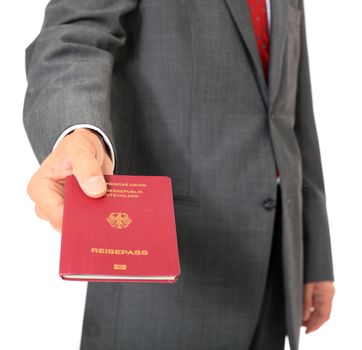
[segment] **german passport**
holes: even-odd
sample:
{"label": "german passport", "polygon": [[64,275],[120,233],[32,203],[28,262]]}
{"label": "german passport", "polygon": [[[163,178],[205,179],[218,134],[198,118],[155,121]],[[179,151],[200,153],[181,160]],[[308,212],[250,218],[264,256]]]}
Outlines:
{"label": "german passport", "polygon": [[65,182],[64,207],[59,273],[62,278],[68,280],[103,282],[148,282],[171,283],[176,282],[180,274],[180,269],[171,180],[168,176],[114,175],[106,175],[107,191],[104,197],[95,199],[89,197],[83,193],[75,177],[72,175],[67,177]]}

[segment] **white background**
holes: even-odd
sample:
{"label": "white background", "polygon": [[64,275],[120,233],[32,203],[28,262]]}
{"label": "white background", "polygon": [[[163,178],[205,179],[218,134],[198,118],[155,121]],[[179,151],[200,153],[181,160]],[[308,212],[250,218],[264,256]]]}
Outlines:
{"label": "white background", "polygon": [[[1,286],[0,311],[0,349],[74,350],[79,348],[86,287],[86,283],[62,281],[58,275],[60,236],[49,224],[37,218],[33,210],[33,205],[26,193],[27,182],[38,166],[27,139],[22,122],[23,101],[26,88],[25,65],[25,48],[37,35],[43,20],[45,5],[49,2],[44,0],[30,1],[4,1],[0,25],[0,70],[1,146],[0,191],[0,270]],[[308,335],[301,332],[301,349],[362,349],[361,329],[362,297],[361,271],[362,267],[362,165],[362,115],[361,111],[362,91],[362,48],[360,18],[362,14],[362,3],[358,0],[305,0],[310,60],[315,112],[323,165],[334,260],[336,294],[331,320],[319,330]]]}

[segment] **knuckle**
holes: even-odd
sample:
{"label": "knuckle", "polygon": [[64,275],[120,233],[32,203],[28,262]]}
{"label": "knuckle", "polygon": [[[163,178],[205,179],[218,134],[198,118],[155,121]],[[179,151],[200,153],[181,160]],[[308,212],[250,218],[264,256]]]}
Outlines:
{"label": "knuckle", "polygon": [[38,181],[38,177],[36,172],[30,179],[27,185],[27,186],[26,190],[28,195],[32,200],[34,197],[34,189],[36,188],[36,184]]}
{"label": "knuckle", "polygon": [[321,325],[328,321],[328,317],[322,317],[319,319],[319,323],[317,324]]}
{"label": "knuckle", "polygon": [[62,222],[58,219],[53,220],[51,222],[52,226],[56,228],[56,229],[61,228],[61,226]]}
{"label": "knuckle", "polygon": [[27,185],[27,186],[26,190],[29,197],[32,197],[32,180],[30,180]]}
{"label": "knuckle", "polygon": [[37,216],[41,219],[46,220],[46,215],[44,211],[37,205],[35,207],[35,212]]}
{"label": "knuckle", "polygon": [[62,221],[58,215],[51,215],[50,219],[49,220],[49,221],[54,228],[60,228],[62,224]]}
{"label": "knuckle", "polygon": [[326,310],[324,310],[320,312],[319,317],[321,320],[325,321],[329,319],[329,312]]}
{"label": "knuckle", "polygon": [[61,232],[62,227],[60,226],[57,225],[59,224],[52,222],[50,222],[50,223],[54,230],[55,229],[57,231]]}

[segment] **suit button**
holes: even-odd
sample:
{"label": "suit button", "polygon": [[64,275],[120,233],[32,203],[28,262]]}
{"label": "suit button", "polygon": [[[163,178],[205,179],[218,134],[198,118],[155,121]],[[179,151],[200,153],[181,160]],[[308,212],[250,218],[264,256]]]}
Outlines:
{"label": "suit button", "polygon": [[275,200],[271,198],[268,198],[264,200],[263,204],[265,209],[269,211],[275,208],[276,206],[276,202]]}

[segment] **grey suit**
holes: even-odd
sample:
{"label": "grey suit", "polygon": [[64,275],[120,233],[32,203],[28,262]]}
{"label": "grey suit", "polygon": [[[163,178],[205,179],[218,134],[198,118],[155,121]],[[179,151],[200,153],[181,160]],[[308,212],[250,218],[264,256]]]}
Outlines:
{"label": "grey suit", "polygon": [[114,284],[89,284],[83,331],[83,349],[247,349],[259,314],[271,248],[276,192],[275,167],[277,163],[281,177],[283,245],[287,329],[292,350],[297,350],[301,320],[303,282],[334,279],[321,160],[313,112],[302,0],[272,0],[271,56],[269,90],[264,80],[246,0],[54,0],[48,4],[40,33],[26,49],[26,66],[28,85],[24,105],[24,122],[28,136],[39,162],[49,154],[56,139],[66,127],[79,123],[92,123],[108,134],[116,150],[117,173],[167,175],[172,178],[182,274],[176,285]]}

